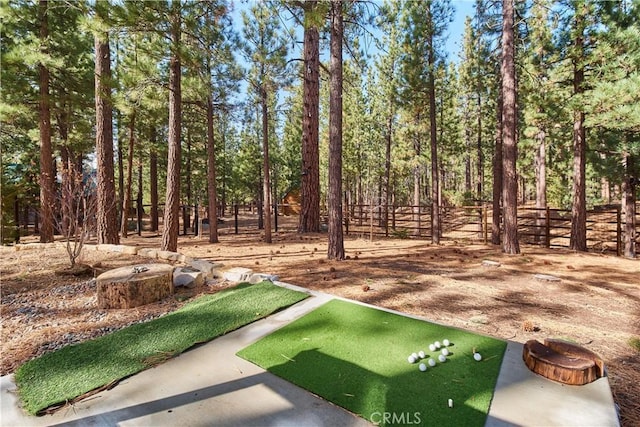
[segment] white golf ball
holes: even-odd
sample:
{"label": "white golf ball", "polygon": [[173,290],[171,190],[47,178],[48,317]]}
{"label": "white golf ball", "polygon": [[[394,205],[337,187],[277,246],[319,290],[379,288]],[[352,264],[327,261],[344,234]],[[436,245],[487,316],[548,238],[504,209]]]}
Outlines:
{"label": "white golf ball", "polygon": [[482,359],[482,357],[480,353],[474,353],[474,355],[473,356],[476,361],[481,361]]}
{"label": "white golf ball", "polygon": [[438,360],[443,363],[447,360],[446,356],[445,356],[442,354],[441,353],[438,357]]}
{"label": "white golf ball", "polygon": [[453,406],[453,401],[452,399],[448,399],[448,404],[449,408],[452,408]]}
{"label": "white golf ball", "polygon": [[449,355],[449,352],[447,348],[443,348],[441,351],[442,355],[447,356]]}
{"label": "white golf ball", "polygon": [[429,350],[433,352],[434,350],[435,352],[436,348],[434,344],[430,344],[429,346]]}
{"label": "white golf ball", "polygon": [[436,349],[440,349],[441,347],[441,343],[438,341],[437,340],[434,344]]}
{"label": "white golf ball", "polygon": [[422,362],[419,366],[419,370],[423,372],[427,370],[427,366],[423,363]]}
{"label": "white golf ball", "polygon": [[444,339],[442,343],[445,347],[448,347],[450,345],[450,341],[448,339]]}
{"label": "white golf ball", "polygon": [[434,359],[430,358],[429,360],[428,358],[428,364],[432,367],[436,365],[436,361]]}
{"label": "white golf ball", "polygon": [[417,353],[415,353],[415,352],[410,355],[416,360],[418,360],[418,356],[419,357]]}
{"label": "white golf ball", "polygon": [[418,355],[421,358],[419,359],[424,359],[426,355],[424,351],[420,351],[419,350]]}
{"label": "white golf ball", "polygon": [[413,355],[410,355],[407,360],[408,360],[408,362],[412,364],[416,362],[416,358],[413,357]]}

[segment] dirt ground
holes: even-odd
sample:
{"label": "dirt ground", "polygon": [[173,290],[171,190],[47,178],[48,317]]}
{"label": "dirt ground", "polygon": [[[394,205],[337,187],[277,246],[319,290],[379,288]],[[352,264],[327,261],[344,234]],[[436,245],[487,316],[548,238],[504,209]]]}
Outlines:
{"label": "dirt ground", "polygon": [[[278,275],[282,281],[416,315],[437,322],[523,343],[528,340],[560,337],[572,340],[599,354],[605,361],[615,400],[619,407],[622,426],[637,425],[640,413],[640,261],[589,253],[525,246],[519,256],[506,256],[496,247],[461,241],[448,241],[438,246],[416,239],[376,239],[354,236],[345,237],[347,260],[339,262],[326,260],[327,242],[325,234],[300,235],[291,230],[274,233],[273,244],[264,244],[257,233],[234,234],[223,229],[219,244],[209,244],[206,238],[180,237],[178,250],[183,254],[224,264],[223,268],[246,267],[258,272]],[[127,310],[99,310],[96,304],[94,275],[107,269],[149,261],[141,257],[85,250],[81,262],[92,267],[84,276],[61,274],[69,262],[64,249],[44,248],[17,251],[9,246],[0,250],[2,345],[1,375],[11,373],[23,362],[45,352],[107,333],[133,323],[147,320],[176,309],[190,298],[204,292],[215,292],[228,283],[209,283],[200,288],[181,291],[165,301]],[[159,248],[160,238],[149,234],[122,239],[122,244]],[[560,281],[547,281],[534,278],[536,274],[554,275]],[[482,265],[485,260],[496,261],[497,266]]]}

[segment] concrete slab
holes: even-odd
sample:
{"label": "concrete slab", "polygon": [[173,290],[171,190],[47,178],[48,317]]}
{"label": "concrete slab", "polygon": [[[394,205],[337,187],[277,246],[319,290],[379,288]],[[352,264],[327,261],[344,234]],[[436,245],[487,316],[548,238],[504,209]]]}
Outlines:
{"label": "concrete slab", "polygon": [[[123,381],[116,387],[48,416],[30,417],[19,408],[12,375],[0,378],[0,426],[7,426],[209,426],[368,426],[372,424],[236,356],[237,351],[330,300],[333,296],[278,282],[282,286],[310,293],[312,297],[283,311],[205,344],[155,368],[145,371]],[[537,425],[554,426],[576,426],[581,425],[620,426],[607,377],[585,386],[567,386],[552,382],[529,371],[521,360],[522,344],[509,342],[506,351],[486,425],[492,427]]]}
{"label": "concrete slab", "polygon": [[609,426],[616,427],[620,425],[616,408],[607,377],[603,377],[589,384],[578,386],[566,385],[552,381],[534,373],[527,368],[522,359],[523,344],[508,341],[507,349],[505,354],[485,427],[530,426]]}

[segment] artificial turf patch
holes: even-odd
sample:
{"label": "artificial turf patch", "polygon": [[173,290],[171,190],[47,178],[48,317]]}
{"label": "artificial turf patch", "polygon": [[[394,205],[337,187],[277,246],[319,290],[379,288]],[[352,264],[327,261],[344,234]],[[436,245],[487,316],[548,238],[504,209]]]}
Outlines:
{"label": "artificial turf patch", "polygon": [[[333,300],[240,351],[238,355],[289,381],[357,414],[366,420],[383,425],[447,425],[484,426],[506,345],[504,341],[339,300]],[[429,351],[429,344],[446,339],[450,341],[448,360],[422,372],[418,368],[420,361],[411,365],[406,358],[413,353],[422,350],[430,357],[437,359],[439,351]],[[481,353],[483,360],[478,362],[473,359],[473,349]],[[448,404],[450,398],[454,404],[451,409]]]}
{"label": "artificial turf patch", "polygon": [[88,392],[120,380],[164,361],[181,353],[196,344],[203,343],[264,317],[276,311],[305,299],[307,294],[283,288],[267,282],[254,285],[242,285],[211,295],[204,296],[171,313],[148,322],[133,325],[102,337],[79,344],[66,347],[27,362],[16,370],[15,379],[24,409],[31,414],[35,414],[50,406],[69,401]]}

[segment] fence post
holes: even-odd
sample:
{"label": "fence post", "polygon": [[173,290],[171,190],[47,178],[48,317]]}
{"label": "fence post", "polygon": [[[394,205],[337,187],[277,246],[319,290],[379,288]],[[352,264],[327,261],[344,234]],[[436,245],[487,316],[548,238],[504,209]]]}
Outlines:
{"label": "fence post", "polygon": [[142,220],[142,210],[143,208],[142,203],[140,199],[136,200],[137,231],[137,235],[141,237],[142,227],[143,229]]}
{"label": "fence post", "polygon": [[622,223],[621,206],[617,206],[616,209],[616,246],[617,256],[621,256],[622,250]]}
{"label": "fence post", "polygon": [[486,204],[483,204],[483,221],[484,225],[483,230],[483,236],[484,244],[486,245],[488,241],[488,209]]}
{"label": "fence post", "polygon": [[546,208],[545,229],[545,247],[549,248],[550,246],[550,237],[551,239],[550,232],[550,210],[547,204]]}
{"label": "fence post", "polygon": [[[234,214],[235,230],[235,234],[238,234],[238,219],[239,207],[237,203],[234,206]],[[217,221],[217,217],[216,219],[212,219]],[[210,220],[211,222],[211,219]]]}

